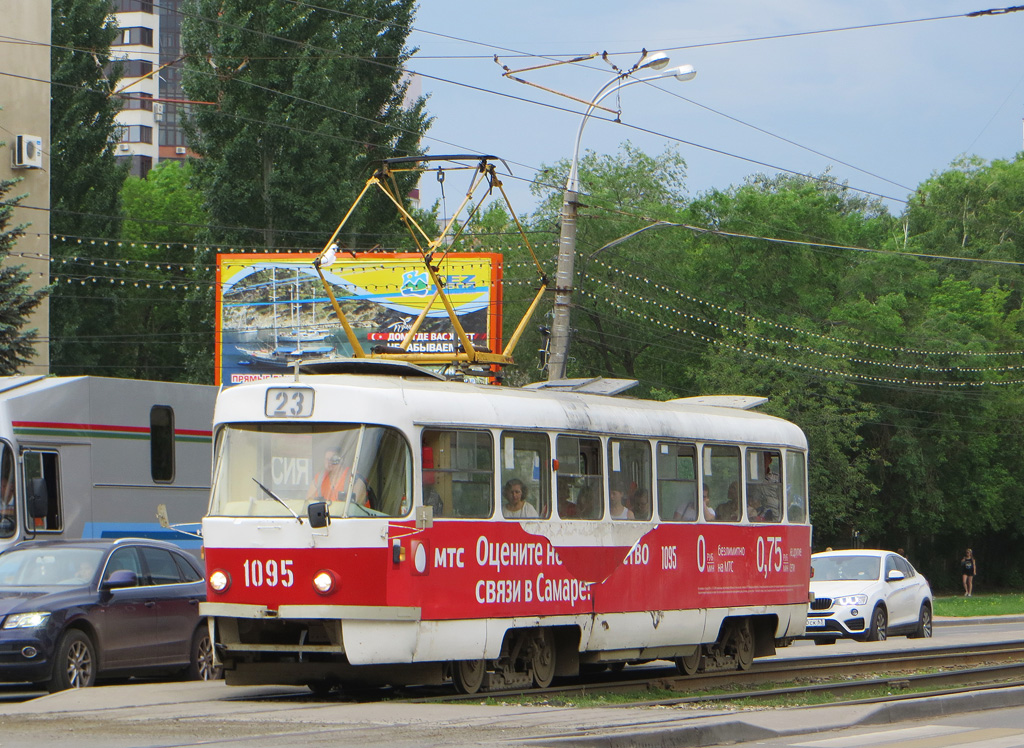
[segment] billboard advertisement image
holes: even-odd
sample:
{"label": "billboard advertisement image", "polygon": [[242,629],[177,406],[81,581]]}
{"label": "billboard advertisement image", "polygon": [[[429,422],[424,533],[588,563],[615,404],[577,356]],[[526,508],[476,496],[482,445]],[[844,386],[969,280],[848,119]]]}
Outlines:
{"label": "billboard advertisement image", "polygon": [[[218,254],[216,315],[216,384],[228,385],[290,374],[295,362],[352,357],[353,349],[309,253],[297,254]],[[436,290],[420,254],[367,253],[341,257],[321,271],[365,354],[399,347],[426,306],[430,308],[407,349],[410,354],[455,354],[460,344],[444,305],[434,297]],[[501,255],[490,253],[451,253],[434,262],[446,294],[474,348],[501,350]]]}

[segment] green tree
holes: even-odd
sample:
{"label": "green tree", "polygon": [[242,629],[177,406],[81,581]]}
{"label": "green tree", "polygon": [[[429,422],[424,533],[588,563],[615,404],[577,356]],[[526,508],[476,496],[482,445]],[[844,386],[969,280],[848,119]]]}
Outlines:
{"label": "green tree", "polygon": [[[332,0],[304,6],[285,0],[241,0],[227,5],[217,0],[190,0],[184,5],[183,48],[187,55],[182,82],[189,99],[213,104],[194,106],[186,123],[192,148],[203,157],[196,164],[196,182],[211,222],[204,241],[273,248],[321,249],[371,174],[370,164],[383,158],[418,155],[421,138],[429,124],[423,97],[407,103],[408,84],[403,67],[413,52],[404,45],[413,19],[414,0]],[[361,250],[406,241],[393,204],[373,189],[338,241],[344,246]],[[192,291],[188,303],[210,312],[197,319],[211,332],[205,340],[196,340],[184,354],[191,380],[212,373],[212,291]],[[408,194],[417,177],[407,172],[397,178],[399,194]],[[195,285],[212,287],[212,274],[206,273]],[[211,254],[197,259],[211,268],[215,260]]]}
{"label": "green tree", "polygon": [[[118,237],[120,222],[120,190],[127,172],[115,162],[115,116],[121,105],[115,95],[119,76],[118,66],[111,63],[110,47],[117,33],[109,0],[52,0],[51,72],[51,231],[55,238],[50,251],[66,281],[54,289],[50,309],[51,367],[56,374],[108,373],[109,351],[97,342],[111,324],[106,296],[91,282],[82,282],[82,276],[93,274],[88,268],[111,257],[108,240]],[[63,242],[63,236],[75,237]]]}
{"label": "green tree", "polygon": [[122,200],[125,215],[119,249],[120,264],[110,272],[119,274],[119,283],[109,292],[108,301],[112,313],[109,322],[109,339],[105,345],[117,363],[116,373],[121,376],[163,380],[180,380],[187,376],[182,356],[189,343],[209,337],[208,329],[196,324],[206,312],[186,300],[207,268],[196,269],[196,238],[206,224],[201,196],[189,186],[191,162],[164,161],[153,168],[145,178],[130,177],[123,183]]}
{"label": "green tree", "polygon": [[19,237],[23,236],[25,226],[10,226],[14,206],[20,202],[21,196],[11,197],[7,195],[19,180],[0,180],[0,262],[5,262],[0,267],[0,375],[9,376],[17,374],[22,367],[31,362],[35,350],[34,343],[38,331],[23,329],[30,315],[38,306],[47,293],[46,288],[32,292],[27,285],[28,273],[20,266],[6,264],[6,260]]}
{"label": "green tree", "polygon": [[[215,106],[194,106],[188,122],[191,146],[201,156],[195,173],[211,218],[210,239],[266,247],[321,247],[369,177],[368,164],[387,157],[417,155],[428,122],[422,98],[406,104],[408,85],[403,68],[413,51],[404,47],[413,17],[413,0],[335,0],[300,6],[285,0],[244,0],[226,5],[218,0],[188,0],[183,28],[183,47],[187,55],[182,83],[190,100],[215,102]],[[399,227],[393,206],[374,191],[341,239],[350,247],[371,248]],[[399,193],[406,194],[414,185],[415,175],[399,175]]]}

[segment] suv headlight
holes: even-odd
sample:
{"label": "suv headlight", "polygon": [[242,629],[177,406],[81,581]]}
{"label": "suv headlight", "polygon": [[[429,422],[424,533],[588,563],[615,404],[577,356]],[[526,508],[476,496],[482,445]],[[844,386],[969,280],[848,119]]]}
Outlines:
{"label": "suv headlight", "polygon": [[834,598],[833,603],[834,605],[843,606],[853,606],[858,605],[862,606],[867,604],[868,599],[867,595],[860,594],[858,595],[848,595]]}
{"label": "suv headlight", "polygon": [[29,613],[12,614],[7,616],[3,624],[3,629],[32,628],[37,628],[43,626],[47,621],[50,615],[50,612],[27,612]]}

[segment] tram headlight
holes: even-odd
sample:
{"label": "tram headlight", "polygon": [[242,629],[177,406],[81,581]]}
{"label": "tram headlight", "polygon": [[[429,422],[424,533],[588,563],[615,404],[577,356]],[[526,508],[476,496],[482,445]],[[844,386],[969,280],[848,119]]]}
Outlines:
{"label": "tram headlight", "polygon": [[209,583],[211,588],[216,592],[224,592],[229,587],[231,582],[230,575],[225,571],[217,569],[209,577]]}
{"label": "tram headlight", "polygon": [[313,578],[313,585],[316,591],[322,595],[329,595],[335,591],[336,581],[335,575],[329,570],[319,570]]}
{"label": "tram headlight", "polygon": [[847,595],[834,598],[833,604],[837,606],[843,606],[866,605],[868,600],[867,595],[861,595]]}

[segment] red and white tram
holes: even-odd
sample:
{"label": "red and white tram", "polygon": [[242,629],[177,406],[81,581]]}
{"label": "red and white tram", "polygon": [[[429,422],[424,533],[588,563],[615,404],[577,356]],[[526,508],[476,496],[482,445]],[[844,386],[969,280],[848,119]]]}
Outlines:
{"label": "red and white tram", "polygon": [[216,466],[209,514],[202,524],[209,584],[204,604],[228,684],[305,684],[315,689],[353,682],[434,683],[450,678],[461,691],[550,683],[555,675],[573,675],[583,666],[665,658],[674,660],[683,672],[748,666],[805,631],[810,568],[805,435],[792,423],[747,409],[753,398],[708,398],[655,402],[540,388],[514,389],[441,381],[411,365],[383,375],[379,365],[348,373],[304,375],[236,386],[220,394],[215,413]]}

